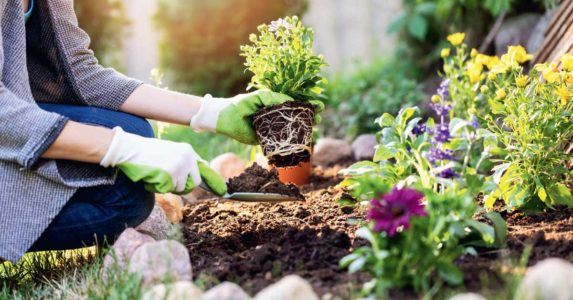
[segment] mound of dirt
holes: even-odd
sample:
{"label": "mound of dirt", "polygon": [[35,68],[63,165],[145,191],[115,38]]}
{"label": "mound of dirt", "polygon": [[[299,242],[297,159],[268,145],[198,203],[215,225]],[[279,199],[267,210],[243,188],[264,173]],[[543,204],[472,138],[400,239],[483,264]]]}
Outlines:
{"label": "mound of dirt", "polygon": [[276,169],[269,171],[255,163],[244,171],[241,175],[230,179],[228,183],[228,193],[244,192],[271,193],[280,194],[290,196],[296,199],[304,200],[305,198],[297,187],[291,184],[286,185],[279,180],[278,173]]}

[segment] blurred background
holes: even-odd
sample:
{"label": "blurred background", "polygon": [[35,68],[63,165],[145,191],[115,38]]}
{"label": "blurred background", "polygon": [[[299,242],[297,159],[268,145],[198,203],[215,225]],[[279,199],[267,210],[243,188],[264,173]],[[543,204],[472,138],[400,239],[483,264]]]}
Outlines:
{"label": "blurred background", "polygon": [[[534,54],[543,38],[543,32],[559,0],[265,0],[74,0],[80,24],[92,37],[92,48],[103,65],[113,67],[130,76],[174,90],[201,95],[208,93],[218,96],[229,96],[244,92],[250,77],[243,66],[243,59],[239,55],[239,46],[248,43],[248,34],[256,32],[256,26],[285,16],[296,15],[302,17],[304,23],[315,29],[315,51],[323,54],[329,65],[324,71],[330,81],[327,90],[327,108],[316,135],[352,140],[361,134],[371,134],[378,130],[373,120],[385,112],[394,114],[403,106],[424,105],[434,91],[439,81],[436,71],[440,66],[440,51],[445,44],[447,34],[459,31],[466,31],[468,44],[490,54],[503,53],[508,45],[521,44]],[[162,138],[191,143],[203,157],[209,159],[221,153],[230,151],[248,157],[252,149],[210,134],[197,134],[183,127],[161,125],[159,129]]]}

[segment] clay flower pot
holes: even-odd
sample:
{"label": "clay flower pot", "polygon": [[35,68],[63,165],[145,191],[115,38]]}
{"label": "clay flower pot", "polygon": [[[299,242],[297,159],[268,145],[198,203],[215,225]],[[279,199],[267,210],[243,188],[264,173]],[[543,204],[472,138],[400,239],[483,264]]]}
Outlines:
{"label": "clay flower pot", "polygon": [[312,130],[314,114],[314,109],[312,105],[308,103],[299,101],[289,101],[279,105],[271,106],[260,110],[252,117],[252,123],[260,142],[264,155],[268,158],[269,164],[278,168],[291,167],[295,167],[302,163],[306,163],[310,162],[312,149]]}
{"label": "clay flower pot", "polygon": [[286,184],[291,183],[298,186],[304,185],[310,183],[310,180],[312,172],[312,164],[309,160],[309,162],[303,162],[296,166],[290,167],[281,167],[283,168],[276,167],[280,181]]}

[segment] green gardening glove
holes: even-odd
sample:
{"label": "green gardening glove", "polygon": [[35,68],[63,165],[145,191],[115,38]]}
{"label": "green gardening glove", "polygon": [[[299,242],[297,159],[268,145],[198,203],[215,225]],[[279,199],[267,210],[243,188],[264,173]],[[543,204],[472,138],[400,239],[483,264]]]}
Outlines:
{"label": "green gardening glove", "polygon": [[[216,132],[230,137],[242,143],[254,145],[259,144],[258,139],[251,124],[251,117],[259,110],[265,107],[282,104],[288,101],[294,101],[290,96],[265,90],[261,90],[247,94],[241,94],[231,98],[214,98],[210,95],[205,95],[203,103],[198,113],[192,118],[191,127],[198,131],[207,131]],[[321,122],[319,114],[324,108],[322,101],[309,101],[315,108],[315,123]]]}
{"label": "green gardening glove", "polygon": [[117,127],[110,146],[100,164],[104,167],[116,167],[134,182],[142,181],[148,191],[158,193],[165,193],[186,194],[204,182],[212,191],[221,196],[227,192],[227,186],[224,179],[204,162],[189,144],[179,143],[143,137],[124,132],[121,128]]}

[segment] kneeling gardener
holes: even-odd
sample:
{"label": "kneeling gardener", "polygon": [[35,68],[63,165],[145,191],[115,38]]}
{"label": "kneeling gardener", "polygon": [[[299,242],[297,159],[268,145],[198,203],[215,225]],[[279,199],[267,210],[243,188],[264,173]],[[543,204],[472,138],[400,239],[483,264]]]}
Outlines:
{"label": "kneeling gardener", "polygon": [[144,118],[189,125],[198,130],[216,131],[246,144],[256,140],[248,118],[261,108],[291,100],[288,96],[262,91],[226,99],[203,98],[159,89],[102,67],[88,48],[90,38],[78,27],[72,0],[0,0],[0,68],[2,72],[0,79],[0,260],[17,261],[27,251],[74,249],[112,241],[127,227],[136,226],[145,220],[154,206],[154,193],[187,193],[203,182],[222,195],[226,192],[226,183],[203,162],[190,145],[154,139],[152,128]]}

